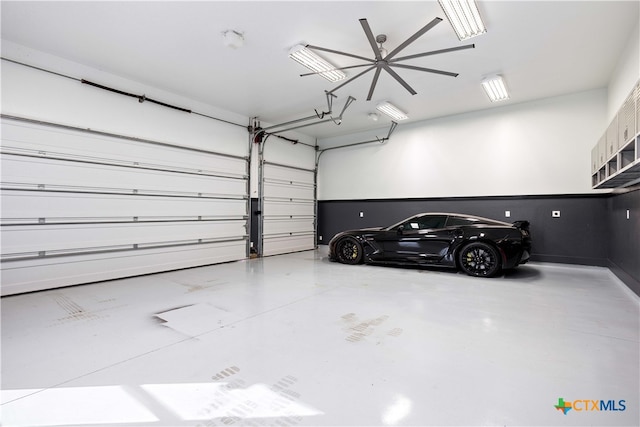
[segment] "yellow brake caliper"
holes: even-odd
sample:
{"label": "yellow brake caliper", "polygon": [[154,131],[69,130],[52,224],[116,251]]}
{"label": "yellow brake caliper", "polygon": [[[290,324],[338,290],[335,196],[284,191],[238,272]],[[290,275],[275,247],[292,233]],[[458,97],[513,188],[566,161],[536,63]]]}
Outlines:
{"label": "yellow brake caliper", "polygon": [[467,259],[467,263],[472,266],[476,265],[475,264],[473,261],[473,256],[471,252],[468,252],[466,257]]}

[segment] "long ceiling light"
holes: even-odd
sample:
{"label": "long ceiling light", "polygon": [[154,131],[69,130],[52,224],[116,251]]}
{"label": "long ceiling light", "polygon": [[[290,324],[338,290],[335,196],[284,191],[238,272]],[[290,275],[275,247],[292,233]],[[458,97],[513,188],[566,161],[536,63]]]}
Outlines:
{"label": "long ceiling light", "polygon": [[482,86],[492,102],[500,101],[504,100],[509,99],[509,95],[507,91],[503,80],[501,76],[496,75],[487,78],[482,81]]}
{"label": "long ceiling light", "polygon": [[395,120],[404,120],[408,119],[408,115],[390,103],[385,101],[378,104],[376,108],[381,112]]}
{"label": "long ceiling light", "polygon": [[440,5],[445,13],[458,37],[460,41],[480,35],[486,32],[486,28],[480,16],[475,0],[439,0]]}
{"label": "long ceiling light", "polygon": [[346,78],[346,74],[340,70],[336,70],[336,67],[325,60],[303,45],[296,45],[289,51],[289,57],[307,68],[323,77],[331,82],[335,82]]}

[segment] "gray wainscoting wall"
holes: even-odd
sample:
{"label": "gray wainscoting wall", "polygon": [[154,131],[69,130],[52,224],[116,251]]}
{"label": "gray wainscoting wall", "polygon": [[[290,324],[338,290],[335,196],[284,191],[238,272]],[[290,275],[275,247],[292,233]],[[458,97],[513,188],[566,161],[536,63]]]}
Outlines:
{"label": "gray wainscoting wall", "polygon": [[[530,220],[533,242],[532,261],[538,261],[609,267],[627,286],[640,296],[640,187],[620,193],[580,195],[509,196],[366,200],[334,200],[318,201],[318,244],[328,244],[332,236],[343,230],[390,225],[402,219],[421,212],[454,212],[472,214],[505,221]],[[553,217],[552,211],[559,211],[560,217]],[[630,210],[630,218],[626,219],[626,210]],[[506,217],[505,211],[510,211],[510,217]]]}
{"label": "gray wainscoting wall", "polygon": [[[640,187],[633,191],[617,194],[607,198],[608,240],[608,267],[637,294],[640,295]],[[627,219],[627,211],[629,211],[629,219]]]}

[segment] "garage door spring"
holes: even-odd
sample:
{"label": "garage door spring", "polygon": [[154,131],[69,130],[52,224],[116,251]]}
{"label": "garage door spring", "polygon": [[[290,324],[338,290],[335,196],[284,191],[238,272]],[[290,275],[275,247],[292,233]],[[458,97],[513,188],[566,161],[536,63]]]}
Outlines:
{"label": "garage door spring", "polygon": [[106,86],[102,85],[83,79],[82,78],[81,83],[96,87],[102,89],[112,92],[131,97],[137,98],[140,103],[142,103],[146,101],[170,108],[189,113],[192,113],[192,111],[188,109],[172,105],[149,98],[146,97],[146,95],[138,95],[111,88]]}
{"label": "garage door spring", "polygon": [[43,68],[31,65],[14,60],[3,57],[1,57],[2,60],[27,67],[62,77],[78,81],[85,84],[122,95],[138,99],[138,102],[142,103],[146,101],[183,112],[194,114],[233,125],[242,127],[247,129],[247,126],[222,119],[193,111],[188,109],[172,105],[146,97],[146,95],[138,95],[105,86],[83,79],[81,79]]}

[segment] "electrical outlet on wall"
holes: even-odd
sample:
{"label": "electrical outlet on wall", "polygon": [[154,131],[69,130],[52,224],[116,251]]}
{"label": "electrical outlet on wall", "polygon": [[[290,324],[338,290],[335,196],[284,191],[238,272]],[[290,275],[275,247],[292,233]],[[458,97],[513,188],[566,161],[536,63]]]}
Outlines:
{"label": "electrical outlet on wall", "polygon": [[361,211],[360,210],[359,217],[362,218],[364,217],[364,213]]}
{"label": "electrical outlet on wall", "polygon": [[552,211],[552,217],[555,218],[559,218],[560,216],[560,212],[559,210],[556,210]]}
{"label": "electrical outlet on wall", "polygon": [[511,215],[511,211],[507,210],[505,212],[505,217],[509,218]]}

